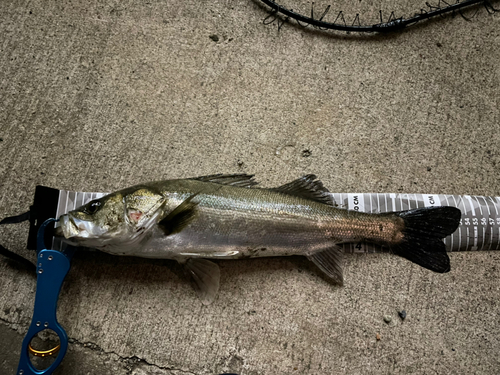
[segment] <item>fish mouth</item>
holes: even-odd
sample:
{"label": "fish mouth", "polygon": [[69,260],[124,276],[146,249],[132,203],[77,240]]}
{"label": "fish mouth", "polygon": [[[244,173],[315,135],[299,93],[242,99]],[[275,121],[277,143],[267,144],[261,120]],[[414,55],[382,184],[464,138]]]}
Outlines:
{"label": "fish mouth", "polygon": [[63,232],[62,233],[65,239],[71,239],[79,241],[82,240],[88,240],[92,239],[101,238],[105,231],[93,222],[92,221],[84,220],[75,217],[71,214],[65,214],[60,217],[60,226],[61,230],[56,231],[59,233]]}
{"label": "fish mouth", "polygon": [[88,237],[88,232],[86,227],[83,221],[74,218],[67,214],[60,216],[60,226],[56,230],[56,235],[61,235],[67,239],[78,237],[80,238],[84,237]]}
{"label": "fish mouth", "polygon": [[74,225],[70,219],[68,214],[64,214],[66,215],[62,215],[59,219],[59,226],[56,230],[56,235],[63,235],[61,236],[67,239],[70,238],[74,236],[77,229]]}

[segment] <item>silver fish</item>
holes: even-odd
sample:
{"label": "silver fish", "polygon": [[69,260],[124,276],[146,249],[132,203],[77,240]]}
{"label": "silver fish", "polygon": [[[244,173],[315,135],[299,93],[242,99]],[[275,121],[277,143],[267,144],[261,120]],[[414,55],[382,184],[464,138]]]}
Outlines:
{"label": "silver fish", "polygon": [[385,246],[392,252],[433,271],[442,273],[450,271],[450,263],[442,239],[457,229],[461,214],[455,207],[437,207],[379,214],[364,213],[337,208],[328,191],[314,175],[308,175],[276,188],[265,189],[257,187],[252,175],[236,174],[232,175],[217,175],[153,182],[124,189],[93,201],[60,217],[60,231],[68,243],[100,249],[111,254],[173,259],[186,265],[197,286],[197,291],[203,303],[207,304],[213,301],[217,293],[220,275],[218,266],[207,259],[235,259],[253,257],[305,255],[335,282],[342,284],[343,253],[338,243],[365,241]]}

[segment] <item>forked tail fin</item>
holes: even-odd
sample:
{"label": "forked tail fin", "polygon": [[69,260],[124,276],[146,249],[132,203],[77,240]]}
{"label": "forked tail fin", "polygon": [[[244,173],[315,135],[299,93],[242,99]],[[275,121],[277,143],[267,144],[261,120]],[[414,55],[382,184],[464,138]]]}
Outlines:
{"label": "forked tail fin", "polygon": [[415,209],[406,211],[396,212],[395,214],[404,220],[404,238],[399,244],[389,246],[392,252],[405,258],[423,267],[438,273],[444,273],[450,271],[450,261],[448,256],[442,239],[451,234],[456,230],[459,224],[461,216],[461,212],[458,208],[445,206],[446,207],[432,207]]}

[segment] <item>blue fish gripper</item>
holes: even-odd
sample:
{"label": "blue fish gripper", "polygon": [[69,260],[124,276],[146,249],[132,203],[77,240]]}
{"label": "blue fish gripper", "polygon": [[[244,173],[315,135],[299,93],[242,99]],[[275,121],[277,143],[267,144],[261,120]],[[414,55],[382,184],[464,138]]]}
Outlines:
{"label": "blue fish gripper", "polygon": [[[68,340],[66,332],[58,322],[56,317],[58,297],[64,280],[70,268],[70,262],[74,252],[75,248],[68,246],[64,252],[46,249],[44,244],[45,230],[49,224],[58,221],[55,219],[47,219],[40,227],[37,234],[37,264],[36,268],[37,276],[37,283],[34,310],[31,324],[23,341],[19,364],[16,375],[50,375],[59,365],[65,356],[68,346]],[[34,349],[31,345],[31,341],[37,334],[47,329],[54,331],[59,336],[59,344],[55,347],[49,350],[40,351]],[[30,353],[35,356],[42,357],[58,354],[55,360],[50,366],[40,371],[34,367],[29,355]]]}

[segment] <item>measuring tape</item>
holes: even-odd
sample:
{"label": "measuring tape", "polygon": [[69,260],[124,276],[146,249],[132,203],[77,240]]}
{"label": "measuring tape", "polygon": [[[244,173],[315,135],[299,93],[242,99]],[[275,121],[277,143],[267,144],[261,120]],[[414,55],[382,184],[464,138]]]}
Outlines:
{"label": "measuring tape", "polygon": [[[444,241],[447,251],[467,251],[490,250],[500,250],[500,197],[458,195],[424,194],[357,193],[333,193],[332,195],[338,207],[358,211],[372,213],[379,213],[395,211],[402,211],[411,209],[427,207],[450,206],[459,208],[462,213],[459,227],[453,234],[445,238]],[[348,253],[362,253],[379,252],[380,248],[372,244],[360,242],[356,243],[343,244],[344,251]]]}

